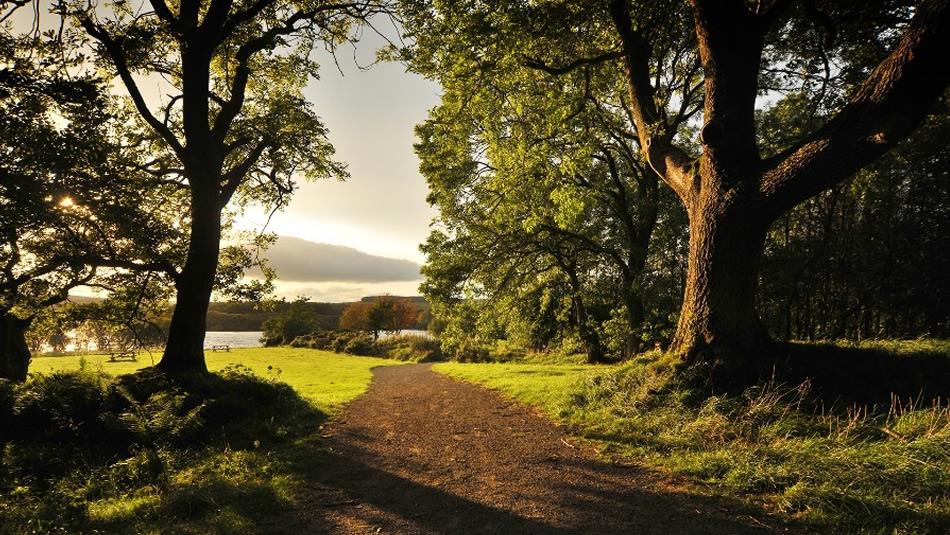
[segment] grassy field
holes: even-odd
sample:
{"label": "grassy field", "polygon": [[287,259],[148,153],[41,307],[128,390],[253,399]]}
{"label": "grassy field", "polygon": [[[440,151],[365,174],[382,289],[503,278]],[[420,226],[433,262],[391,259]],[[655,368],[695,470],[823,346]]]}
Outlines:
{"label": "grassy field", "polygon": [[[435,371],[498,390],[525,403],[532,404],[595,443],[603,454],[687,478],[723,493],[761,500],[790,517],[826,530],[851,533],[947,533],[950,528],[950,411],[945,400],[898,399],[888,406],[842,406],[831,412],[810,404],[808,385],[761,384],[737,396],[709,396],[677,380],[674,360],[658,353],[633,362],[614,366],[511,364],[436,364]],[[901,355],[916,353],[900,343],[876,344],[873,348]],[[927,350],[946,350],[946,343],[924,344]]]}
{"label": "grassy field", "polygon": [[[370,383],[372,367],[403,364],[394,360],[368,357],[357,357],[325,351],[302,348],[276,347],[272,348],[248,348],[234,349],[229,352],[206,352],[206,361],[210,371],[220,371],[230,366],[243,365],[262,377],[287,383],[303,397],[325,412],[330,412],[364,392]],[[31,372],[48,374],[53,372],[78,371],[81,366],[115,376],[131,373],[158,362],[162,354],[141,352],[136,361],[109,362],[107,355],[96,355],[41,357],[34,357],[29,368]]]}
{"label": "grassy field", "polygon": [[207,354],[211,377],[175,379],[147,370],[137,371],[152,364],[147,355],[140,355],[137,362],[110,363],[107,356],[38,357],[32,363],[33,374],[25,384],[0,386],[0,533],[177,533],[181,534],[300,533],[307,525],[294,506],[327,462],[318,429],[327,416],[368,388],[373,367],[401,364],[391,360],[351,356],[309,349],[257,348]]}
{"label": "grassy field", "polygon": [[584,378],[607,367],[600,365],[528,364],[504,363],[438,363],[432,368],[437,372],[494,389],[525,403],[537,406],[550,416],[559,417],[562,409],[568,401],[573,386]]}

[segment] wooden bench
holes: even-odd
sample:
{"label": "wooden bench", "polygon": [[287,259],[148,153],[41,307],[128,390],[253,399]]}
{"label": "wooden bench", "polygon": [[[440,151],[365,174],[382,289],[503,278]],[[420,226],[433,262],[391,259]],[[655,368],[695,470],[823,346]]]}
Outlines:
{"label": "wooden bench", "polygon": [[230,345],[224,344],[219,344],[217,345],[213,345],[211,346],[211,350],[215,352],[220,350],[221,351],[229,352],[230,350]]}
{"label": "wooden bench", "polygon": [[124,360],[133,361],[137,361],[136,352],[127,350],[125,351],[118,351],[110,352],[109,362],[116,362]]}

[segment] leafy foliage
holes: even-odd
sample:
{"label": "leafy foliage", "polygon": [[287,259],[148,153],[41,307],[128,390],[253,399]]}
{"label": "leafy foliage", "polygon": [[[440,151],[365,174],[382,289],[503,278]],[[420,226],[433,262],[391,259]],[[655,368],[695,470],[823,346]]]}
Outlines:
{"label": "leafy foliage", "polygon": [[297,338],[314,332],[317,328],[316,319],[312,312],[307,306],[307,297],[299,297],[290,304],[289,308],[285,313],[264,321],[262,338],[265,346],[289,344]]}
{"label": "leafy foliage", "polygon": [[373,339],[378,339],[380,332],[384,331],[392,333],[397,333],[405,329],[411,328],[418,323],[421,315],[419,308],[409,299],[399,298],[388,296],[380,296],[371,300],[366,300],[350,304],[343,311],[340,318],[340,327],[345,330],[366,331],[373,334]]}
{"label": "leafy foliage", "polygon": [[[200,489],[196,479],[212,481],[235,476],[242,478],[247,492],[279,483],[283,468],[279,462],[256,450],[262,443],[273,449],[309,432],[324,417],[286,385],[259,378],[238,365],[211,377],[173,380],[151,369],[116,379],[87,370],[32,376],[29,381],[4,392],[12,398],[12,406],[0,405],[0,419],[4,420],[0,466],[0,528],[4,531],[34,530],[49,532],[96,529],[135,531],[136,522],[186,526],[215,513],[195,505],[218,494],[238,501],[249,498],[236,490]],[[138,501],[141,496],[166,499],[168,505],[163,509]],[[144,505],[151,513],[137,521],[125,515]],[[125,503],[131,511],[105,511]]]}

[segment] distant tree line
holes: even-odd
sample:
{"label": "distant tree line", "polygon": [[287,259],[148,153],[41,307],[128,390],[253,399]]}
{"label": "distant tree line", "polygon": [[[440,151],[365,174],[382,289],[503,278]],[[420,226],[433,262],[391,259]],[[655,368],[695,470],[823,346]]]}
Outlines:
{"label": "distant tree line", "polygon": [[[265,345],[282,345],[294,343],[298,338],[318,336],[325,339],[325,346],[331,336],[350,342],[355,334],[371,334],[371,342],[377,342],[382,332],[397,334],[404,330],[413,329],[421,330],[425,329],[429,320],[428,309],[424,300],[417,298],[397,297],[385,295],[365,298],[358,302],[352,303],[332,304],[341,312],[335,316],[335,322],[327,326],[315,312],[315,305],[327,305],[322,303],[311,303],[302,298],[286,304],[263,323],[263,341]],[[353,334],[341,338],[341,333],[333,331],[346,331]]]}

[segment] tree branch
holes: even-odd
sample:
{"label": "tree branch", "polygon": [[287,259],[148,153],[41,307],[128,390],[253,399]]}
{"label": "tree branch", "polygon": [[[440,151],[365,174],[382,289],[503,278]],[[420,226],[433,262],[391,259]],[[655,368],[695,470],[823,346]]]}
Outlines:
{"label": "tree branch", "polygon": [[103,45],[132,99],[135,106],[141,117],[168,143],[178,156],[184,161],[184,149],[180,142],[170,129],[153,115],[136,83],[133,78],[121,43],[109,35],[107,31],[92,21],[88,16],[84,15],[80,20],[82,26],[87,33]]}
{"label": "tree branch", "polygon": [[258,161],[262,155],[264,151],[270,144],[267,139],[262,139],[258,143],[248,154],[242,161],[234,166],[221,177],[224,183],[221,187],[221,198],[222,206],[226,205],[230,200],[236,190],[248,173]]}
{"label": "tree branch", "polygon": [[624,57],[621,51],[608,51],[596,55],[592,57],[580,58],[560,66],[552,66],[545,63],[542,60],[525,56],[523,65],[530,68],[540,70],[553,75],[561,75],[566,74],[582,66],[586,66],[595,65]]}
{"label": "tree branch", "polygon": [[674,132],[663,122],[654,100],[654,89],[650,80],[649,62],[651,54],[649,44],[633,28],[633,24],[625,0],[612,0],[609,5],[609,11],[622,46],[623,54],[622,62],[630,101],[629,107],[637,132],[641,149],[645,159],[656,173],[686,202],[692,185],[692,175],[690,171],[692,159],[686,152],[672,143]]}
{"label": "tree branch", "polygon": [[950,0],[925,0],[920,6],[900,42],[871,73],[844,108],[822,127],[797,146],[766,161],[760,191],[772,213],[780,213],[848,177],[887,151],[910,134],[923,119],[950,82],[950,63],[946,58],[946,50],[950,49]]}

